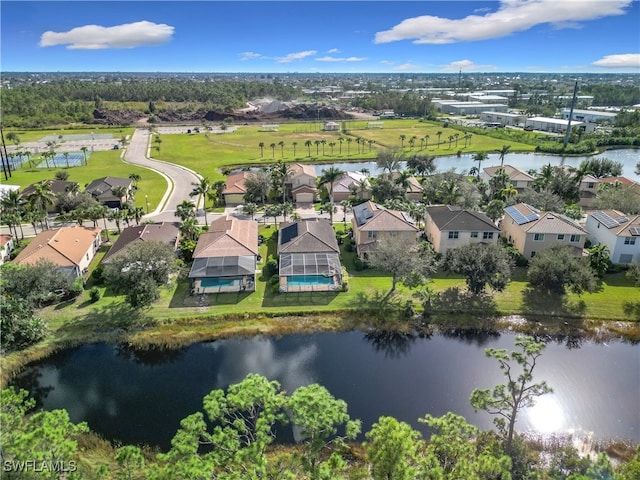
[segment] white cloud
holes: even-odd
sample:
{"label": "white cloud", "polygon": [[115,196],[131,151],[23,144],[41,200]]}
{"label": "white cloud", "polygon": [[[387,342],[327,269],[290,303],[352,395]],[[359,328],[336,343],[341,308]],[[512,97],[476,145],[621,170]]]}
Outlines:
{"label": "white cloud", "polygon": [[258,53],[252,52],[243,52],[242,51],[240,60],[243,61],[255,59],[261,59],[268,58],[263,55]]}
{"label": "white cloud", "polygon": [[365,61],[367,57],[338,57],[326,56],[324,57],[319,57],[315,59],[316,61],[329,62],[356,62]]}
{"label": "white cloud", "polygon": [[410,62],[406,62],[408,63],[401,64],[394,68],[394,70],[399,71],[412,71],[421,70],[421,67]]}
{"label": "white cloud", "polygon": [[592,63],[593,66],[613,68],[640,68],[640,54],[616,54],[612,55],[608,55],[599,60]]}
{"label": "white cloud", "polygon": [[333,48],[329,50],[326,52],[330,54],[339,53],[340,51],[340,50],[336,48]]}
{"label": "white cloud", "polygon": [[502,0],[497,11],[483,15],[470,15],[461,19],[450,19],[427,15],[406,19],[389,30],[376,33],[374,43],[386,43],[404,40],[412,40],[417,44],[443,44],[483,40],[502,37],[543,24],[551,24],[558,29],[570,25],[575,28],[576,22],[585,21],[613,15],[621,15],[625,13],[625,8],[631,4],[633,0],[610,0],[604,1],[582,0]]}
{"label": "white cloud", "polygon": [[457,72],[462,71],[466,72],[475,71],[488,71],[497,69],[492,65],[478,65],[470,60],[466,59],[452,62],[450,64],[444,65],[440,68],[444,72]]}
{"label": "white cloud", "polygon": [[394,65],[395,63],[394,61],[384,60],[383,60],[379,63],[386,65]]}
{"label": "white cloud", "polygon": [[153,46],[166,43],[171,40],[175,28],[165,24],[158,24],[147,21],[142,21],[109,27],[97,25],[87,25],[74,28],[66,32],[58,32],[48,31],[43,33],[39,45],[43,47],[53,46],[66,44],[68,49],[97,49],[120,48],[132,48],[142,46]]}
{"label": "white cloud", "polygon": [[282,57],[277,57],[276,59],[278,63],[289,63],[295,60],[301,60],[310,56],[317,54],[317,50],[309,50],[307,51],[297,52],[288,54]]}

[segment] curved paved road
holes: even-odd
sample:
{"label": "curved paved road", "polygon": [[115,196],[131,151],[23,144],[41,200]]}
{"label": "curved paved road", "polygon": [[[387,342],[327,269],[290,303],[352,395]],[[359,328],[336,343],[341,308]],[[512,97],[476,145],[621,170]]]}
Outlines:
{"label": "curved paved road", "polygon": [[[198,182],[200,178],[198,174],[184,167],[151,158],[149,154],[149,130],[140,128],[136,129],[124,154],[124,160],[129,163],[149,168],[163,175],[167,181],[168,188],[159,205],[154,211],[147,216],[159,221],[176,221],[175,214],[176,206],[184,200],[193,200],[189,195],[193,188],[192,183]],[[201,201],[197,208],[203,207]]]}

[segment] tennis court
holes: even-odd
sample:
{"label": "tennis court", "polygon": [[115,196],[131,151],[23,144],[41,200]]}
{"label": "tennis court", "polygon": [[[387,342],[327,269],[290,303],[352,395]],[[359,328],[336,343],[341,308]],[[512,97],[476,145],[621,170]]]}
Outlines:
{"label": "tennis court", "polygon": [[[64,153],[58,153],[53,157],[49,159],[45,159],[43,158],[37,166],[37,168],[58,168],[84,165],[85,154],[82,152],[68,152]],[[86,158],[90,158],[90,153],[87,151]]]}
{"label": "tennis court", "polygon": [[8,155],[8,161],[12,169],[17,169],[21,167],[24,163],[28,161],[28,157],[25,155],[26,156],[18,155]]}
{"label": "tennis court", "polygon": [[[110,133],[97,134],[91,133],[86,134],[71,134],[62,136],[62,141],[72,141],[95,140],[101,140],[110,139],[114,138],[114,135]],[[60,142],[60,135],[49,135],[44,137],[39,140],[41,142],[46,142],[51,141]]]}

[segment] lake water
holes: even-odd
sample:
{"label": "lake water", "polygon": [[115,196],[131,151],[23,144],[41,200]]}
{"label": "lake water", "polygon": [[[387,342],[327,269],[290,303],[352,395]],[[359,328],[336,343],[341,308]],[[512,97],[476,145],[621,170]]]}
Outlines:
{"label": "lake water", "polygon": [[[167,447],[182,418],[202,408],[202,399],[209,391],[239,382],[251,371],[278,380],[289,394],[302,384],[321,383],[336,397],[347,401],[351,417],[362,419],[365,433],[381,415],[391,415],[425,432],[424,426],[416,421],[427,413],[437,416],[453,411],[466,417],[468,421],[486,429],[492,428],[491,416],[474,412],[467,400],[475,387],[487,388],[503,381],[496,362],[484,356],[484,349],[490,347],[514,349],[514,334],[439,334],[426,338],[403,336],[374,336],[356,332],[222,340],[198,344],[173,352],[135,351],[112,344],[92,344],[64,351],[30,366],[16,379],[15,384],[31,391],[45,409],[66,408],[74,422],[87,421],[91,428],[108,439]],[[620,438],[640,442],[640,346],[620,341],[600,344],[568,338],[549,341],[535,372],[535,379],[547,381],[554,393],[541,398],[536,407],[522,414],[517,430],[545,433],[592,432],[597,439]]]}
{"label": "lake water", "polygon": [[[623,176],[640,182],[640,176],[634,173],[635,167],[640,159],[640,149],[620,149],[618,150],[608,150],[596,156],[565,157],[554,155],[530,153],[508,153],[505,157],[505,163],[525,171],[532,169],[538,170],[545,165],[550,164],[554,166],[566,164],[577,168],[582,161],[593,158],[606,158],[623,164]],[[438,171],[445,171],[453,169],[458,173],[468,174],[470,168],[478,166],[478,162],[473,160],[473,154],[463,154],[460,158],[453,156],[437,157],[436,162]],[[332,166],[344,171],[359,171],[365,168],[369,170],[371,176],[379,175],[383,171],[378,168],[375,161],[349,163],[317,164],[311,165],[315,168],[317,175],[321,174],[322,170]],[[488,154],[488,159],[482,162],[482,168],[500,164],[499,154]],[[406,163],[402,161],[402,168],[405,168]],[[417,149],[413,152],[419,153]]]}

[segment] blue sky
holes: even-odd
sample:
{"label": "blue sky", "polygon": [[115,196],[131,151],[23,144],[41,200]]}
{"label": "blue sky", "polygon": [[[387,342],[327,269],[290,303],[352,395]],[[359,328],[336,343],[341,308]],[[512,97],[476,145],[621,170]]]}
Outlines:
{"label": "blue sky", "polygon": [[0,4],[1,22],[1,71],[242,72],[459,72],[640,72],[640,1],[632,0],[504,0],[499,2],[473,1],[297,1],[289,2],[195,1],[100,1],[40,2],[3,0]]}

